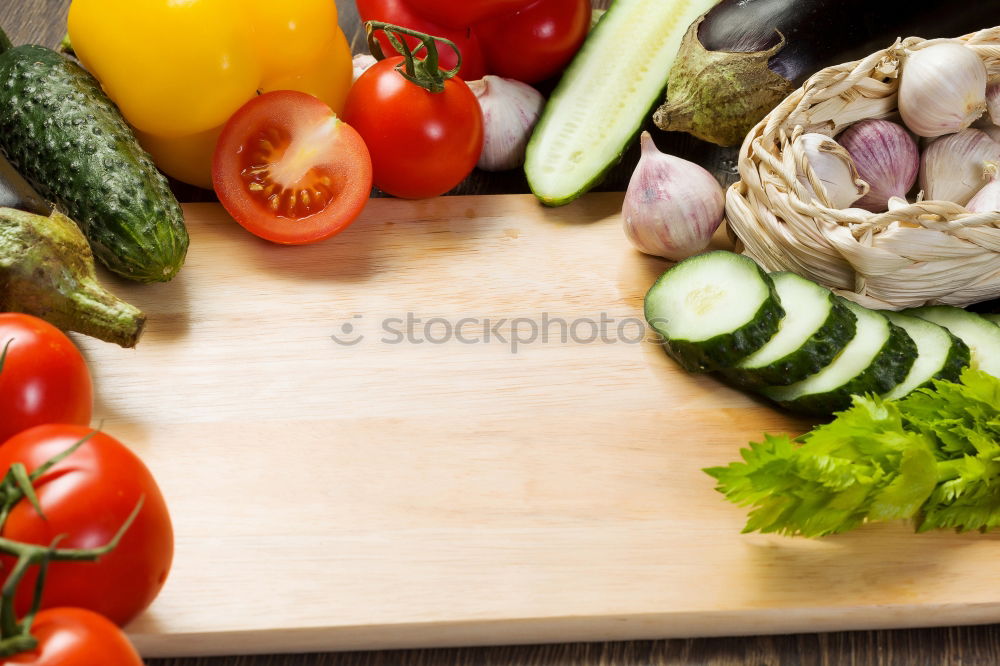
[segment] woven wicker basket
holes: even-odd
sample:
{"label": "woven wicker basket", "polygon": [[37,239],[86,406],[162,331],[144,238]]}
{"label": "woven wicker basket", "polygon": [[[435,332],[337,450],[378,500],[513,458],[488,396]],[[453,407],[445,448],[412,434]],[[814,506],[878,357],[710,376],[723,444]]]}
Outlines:
{"label": "woven wicker basket", "polygon": [[804,131],[834,136],[854,122],[867,118],[892,118],[897,115],[897,93],[900,69],[905,68],[907,53],[938,43],[951,41],[971,47],[984,61],[991,81],[1000,76],[1000,26],[955,40],[923,40],[911,37],[864,59],[821,70],[787,98],[753,129],[741,147],[739,162],[740,181],[727,191],[727,217],[731,232],[742,242],[743,251],[769,271],[790,270],[819,282],[866,306],[892,309],[938,303],[961,305],[1000,297],[1000,212],[971,214],[954,202],[925,201],[876,215],[859,209],[836,210],[815,203],[796,178],[796,162],[803,159],[789,144]]}

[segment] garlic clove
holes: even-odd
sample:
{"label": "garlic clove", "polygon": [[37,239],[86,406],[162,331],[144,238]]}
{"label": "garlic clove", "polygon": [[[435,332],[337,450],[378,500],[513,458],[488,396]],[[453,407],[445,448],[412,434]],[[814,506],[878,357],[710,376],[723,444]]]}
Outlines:
{"label": "garlic clove", "polygon": [[964,46],[951,42],[938,44],[910,53],[903,64],[898,97],[898,106],[901,117],[908,128],[919,136],[934,137],[957,132],[968,127],[981,116],[986,108],[987,73],[984,63],[976,53]]}
{"label": "garlic clove", "polygon": [[352,81],[356,81],[365,71],[377,62],[376,58],[369,54],[357,54],[352,58],[353,72],[353,76]]}
{"label": "garlic clove", "polygon": [[675,156],[662,153],[657,149],[649,132],[644,131],[641,136],[641,157],[629,182],[623,206],[623,223],[626,236],[637,249],[644,253],[679,261],[698,253],[706,248],[723,219],[725,210],[724,192],[715,177],[701,166]]}
{"label": "garlic clove", "polygon": [[988,85],[986,92],[986,99],[987,113],[984,117],[988,119],[995,126],[1000,126],[1000,81]]}
{"label": "garlic clove", "polygon": [[468,82],[468,85],[479,101],[484,123],[484,145],[477,167],[487,171],[502,171],[516,168],[524,164],[526,147],[544,104],[544,97],[531,86],[521,82],[487,74],[482,80]]}
{"label": "garlic clove", "polygon": [[856,202],[855,206],[873,212],[887,211],[889,201],[894,197],[904,198],[916,182],[920,163],[920,156],[916,143],[904,127],[886,120],[870,119],[855,123],[837,137],[837,141],[848,151],[860,176],[870,187],[869,192]]}
{"label": "garlic clove", "polygon": [[1000,180],[998,180],[998,163],[988,162],[984,169],[984,178],[988,181],[965,206],[968,211],[972,213],[979,213],[1000,211]]}
{"label": "garlic clove", "polygon": [[823,206],[840,209],[849,208],[869,191],[869,186],[861,179],[850,155],[844,148],[830,137],[816,133],[806,133],[798,137],[791,146],[797,171],[797,179],[813,199]]}
{"label": "garlic clove", "polygon": [[989,135],[981,130],[970,128],[942,137],[932,142],[922,155],[919,181],[926,200],[941,200],[966,205],[984,184],[984,170],[987,162],[1000,162],[1000,144],[992,140]]}

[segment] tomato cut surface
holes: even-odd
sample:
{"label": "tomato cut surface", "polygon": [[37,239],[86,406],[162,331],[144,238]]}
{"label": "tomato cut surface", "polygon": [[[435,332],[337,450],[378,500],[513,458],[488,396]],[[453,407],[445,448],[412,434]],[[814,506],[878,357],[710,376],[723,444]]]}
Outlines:
{"label": "tomato cut surface", "polygon": [[371,159],[364,142],[356,131],[338,118],[325,103],[308,94],[290,91],[277,91],[258,96],[242,107],[226,124],[218,141],[213,160],[213,184],[221,203],[237,222],[256,235],[276,243],[301,244],[323,240],[345,229],[360,213],[368,199],[372,183]]}

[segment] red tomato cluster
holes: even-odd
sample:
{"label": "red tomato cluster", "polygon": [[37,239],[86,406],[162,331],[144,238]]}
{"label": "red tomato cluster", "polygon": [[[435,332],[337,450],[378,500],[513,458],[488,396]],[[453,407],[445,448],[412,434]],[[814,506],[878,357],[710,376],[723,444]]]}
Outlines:
{"label": "red tomato cluster", "polygon": [[393,53],[389,33],[416,58],[438,59],[441,76],[434,80],[431,65],[415,77],[403,55],[386,58],[365,71],[350,88],[341,121],[325,103],[304,93],[280,91],[260,95],[241,108],[224,127],[213,158],[213,184],[222,204],[242,226],[264,239],[283,244],[313,243],[341,232],[360,215],[373,185],[393,196],[416,199],[437,196],[454,188],[472,172],[483,148],[484,128],[479,102],[461,77],[477,80],[489,72],[531,83],[547,79],[562,70],[582,44],[591,23],[590,0],[357,0],[362,19],[389,22],[375,31],[385,53]]}
{"label": "red tomato cluster", "polygon": [[[50,561],[39,614],[30,628],[39,646],[9,658],[4,663],[46,666],[90,665],[97,663],[129,666],[143,663],[117,625],[125,625],[150,605],[164,584],[173,558],[173,532],[168,510],[156,482],[141,460],[118,440],[88,427],[92,409],[92,387],[89,372],[81,354],[66,335],[45,321],[24,314],[0,313],[0,353],[5,349],[0,374],[0,477],[20,462],[29,474],[82,440],[84,444],[33,480],[41,514],[24,498],[14,506],[0,528],[1,536],[21,543],[64,548],[90,549],[110,542],[140,503],[140,509],[115,549],[95,561]],[[19,618],[31,609],[37,572],[34,567],[20,582],[14,606]],[[6,554],[0,560],[4,570],[10,573],[16,561]]]}

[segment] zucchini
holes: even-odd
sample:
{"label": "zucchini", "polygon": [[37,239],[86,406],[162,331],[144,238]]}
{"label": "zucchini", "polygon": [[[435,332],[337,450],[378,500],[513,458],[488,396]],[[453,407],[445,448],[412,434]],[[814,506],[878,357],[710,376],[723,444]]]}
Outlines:
{"label": "zucchini", "polygon": [[963,369],[970,364],[970,349],[963,341],[938,324],[922,319],[895,312],[887,311],[882,313],[894,324],[906,330],[917,346],[917,357],[907,377],[886,395],[886,399],[900,399],[919,388],[931,386],[931,380],[943,380],[957,382]]}
{"label": "zucchini", "polygon": [[942,305],[917,308],[903,312],[935,323],[947,328],[950,332],[962,340],[971,349],[971,366],[996,377],[1000,377],[1000,328],[979,315],[956,307]]}
{"label": "zucchini", "polygon": [[564,74],[545,107],[527,147],[525,171],[530,188],[541,201],[549,206],[566,204],[592,188],[619,159],[639,131],[647,114],[661,95],[682,38],[689,25],[714,5],[718,0],[615,0],[590,34]]}
{"label": "zucchini", "polygon": [[790,272],[770,274],[786,315],[780,322],[777,334],[759,350],[724,372],[729,379],[742,386],[787,385],[803,380],[829,364],[854,337],[856,330],[856,316],[827,289]]}
{"label": "zucchini", "polygon": [[806,414],[827,415],[851,407],[851,395],[877,394],[882,395],[892,390],[906,378],[917,357],[916,345],[905,330],[893,324],[882,314],[842,299],[843,303],[853,312],[857,320],[856,335],[836,359],[822,370],[802,381],[789,386],[767,387],[762,391],[766,396],[790,410]]}
{"label": "zucchini", "polygon": [[770,277],[752,260],[744,256],[722,251],[715,251],[689,258],[668,270],[654,284],[645,297],[645,316],[651,327],[663,337],[667,352],[689,371],[700,372],[731,367],[762,347],[775,335],[784,312]]}
{"label": "zucchini", "polygon": [[183,264],[189,241],[184,225],[182,212],[165,179],[139,144],[117,108],[103,93],[97,81],[80,66],[57,52],[38,46],[18,46],[0,55],[0,148],[19,172],[45,197],[80,225],[95,255],[107,268],[124,277],[142,282],[167,281],[174,276]]}

